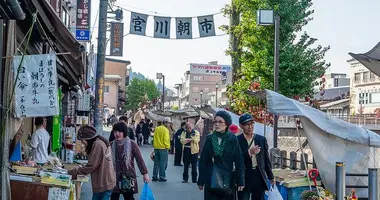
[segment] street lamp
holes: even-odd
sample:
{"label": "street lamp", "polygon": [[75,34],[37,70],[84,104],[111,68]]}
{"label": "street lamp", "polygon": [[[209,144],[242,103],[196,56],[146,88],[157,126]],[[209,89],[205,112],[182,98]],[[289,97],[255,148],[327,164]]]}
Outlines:
{"label": "street lamp", "polygon": [[203,90],[200,90],[200,101],[201,103],[200,104],[202,108],[203,101],[202,97],[203,93]]}
{"label": "street lamp", "polygon": [[[278,82],[279,76],[279,38],[280,30],[279,32],[280,26],[280,17],[277,15],[275,15],[273,10],[263,9],[261,9],[257,11],[257,21],[258,25],[268,26],[269,25],[274,25],[275,27],[275,32],[274,63],[274,91],[278,93],[279,86]],[[273,130],[274,134],[274,148],[277,148],[278,140],[278,115],[274,115],[274,124],[273,122],[274,128]]]}
{"label": "street lamp", "polygon": [[216,91],[215,89],[216,93],[215,96],[216,108],[218,105],[217,97],[218,91],[218,87],[219,87],[218,83],[216,83],[215,87]]}
{"label": "street lamp", "polygon": [[157,73],[156,76],[156,78],[160,80],[162,79],[163,81],[162,86],[163,84],[162,89],[162,96],[161,100],[162,106],[162,110],[165,111],[165,105],[164,107],[165,97],[165,75],[164,75],[161,73]]}

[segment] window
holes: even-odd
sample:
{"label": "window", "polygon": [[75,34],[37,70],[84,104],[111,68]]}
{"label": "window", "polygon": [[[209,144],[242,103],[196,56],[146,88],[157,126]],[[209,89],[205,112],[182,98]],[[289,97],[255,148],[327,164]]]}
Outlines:
{"label": "window", "polygon": [[70,25],[70,16],[69,12],[65,9],[63,7],[62,11],[63,11],[62,15],[62,19],[61,19],[63,23],[64,23],[66,27],[69,27]]}
{"label": "window", "polygon": [[354,78],[354,82],[357,82],[355,83],[360,82],[360,73],[355,73]]}
{"label": "window", "polygon": [[371,72],[370,73],[370,80],[373,81],[375,80],[375,74]]}
{"label": "window", "polygon": [[109,93],[109,86],[104,86],[104,93]]}
{"label": "window", "polygon": [[364,72],[363,75],[363,82],[368,82],[369,76],[369,72]]}
{"label": "window", "polygon": [[334,78],[334,87],[338,87],[339,85],[338,79],[339,80],[338,78]]}
{"label": "window", "polygon": [[199,88],[197,87],[193,87],[192,90],[194,92],[198,92]]}
{"label": "window", "polygon": [[194,76],[193,79],[195,81],[199,81],[203,80],[203,77],[201,76]]}

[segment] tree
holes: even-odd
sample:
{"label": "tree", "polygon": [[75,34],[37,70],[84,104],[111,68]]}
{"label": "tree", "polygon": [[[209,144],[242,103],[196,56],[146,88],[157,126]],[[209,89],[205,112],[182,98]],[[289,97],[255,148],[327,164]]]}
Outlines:
{"label": "tree", "polygon": [[146,103],[160,96],[160,92],[157,89],[155,82],[152,80],[146,79],[142,79],[134,78],[129,85],[126,90],[126,109],[129,109],[134,110],[138,109],[140,104],[142,103]]}
{"label": "tree", "polygon": [[[230,49],[226,52],[241,59],[241,69],[234,69],[236,78],[233,84],[228,90],[228,94],[233,103],[232,109],[237,112],[246,112],[252,110],[252,106],[257,106],[259,101],[251,97],[243,92],[249,89],[255,82],[260,84],[260,89],[273,89],[274,35],[274,26],[259,26],[256,22],[256,13],[257,9],[273,8],[281,20],[280,25],[280,53],[279,92],[284,95],[290,97],[312,97],[315,80],[323,75],[329,66],[324,59],[325,54],[329,49],[329,47],[315,46],[317,39],[310,37],[305,31],[298,40],[297,35],[308,22],[312,20],[311,15],[315,12],[309,8],[312,6],[311,0],[233,0],[235,12],[241,13],[241,22],[232,29],[228,26],[221,26],[222,29],[240,38],[238,50],[233,51]],[[228,15],[232,15],[231,6],[227,6],[224,11]]]}

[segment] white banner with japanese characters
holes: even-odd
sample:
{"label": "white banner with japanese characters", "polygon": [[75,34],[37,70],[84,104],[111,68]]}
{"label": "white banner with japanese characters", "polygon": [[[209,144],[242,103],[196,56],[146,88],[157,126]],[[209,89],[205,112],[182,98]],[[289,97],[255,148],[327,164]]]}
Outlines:
{"label": "white banner with japanese characters", "polygon": [[57,79],[56,60],[56,54],[40,54],[38,55],[25,55],[21,65],[22,56],[15,56],[13,59],[14,76],[16,81],[15,96],[15,108],[17,117],[35,117],[54,116],[59,114],[58,95]]}
{"label": "white banner with japanese characters", "polygon": [[[192,39],[208,37],[224,35],[228,35],[226,33],[217,35],[215,26],[214,16],[221,13],[211,15],[207,15],[194,17],[172,17],[154,16],[135,12],[131,12],[129,35],[130,34],[138,35],[156,38],[167,39]],[[153,27],[149,27],[148,30],[153,30],[153,35],[147,34],[146,30],[147,30],[148,21],[153,20]],[[171,35],[174,31],[171,31],[171,27],[174,27],[175,25],[175,35]],[[195,23],[193,28],[193,18]],[[197,37],[197,31],[200,34]],[[152,22],[148,24],[151,26]],[[198,28],[198,30],[195,29]]]}
{"label": "white banner with japanese characters", "polygon": [[190,17],[185,18],[181,17],[183,18],[176,18],[176,38],[179,39],[192,39],[192,18]]}
{"label": "white banner with japanese characters", "polygon": [[145,36],[146,34],[146,30],[148,15],[144,14],[142,14],[133,12],[131,13],[130,30],[130,34],[140,35]]}
{"label": "white banner with japanese characters", "polygon": [[154,37],[157,38],[164,38],[169,39],[170,37],[170,30],[171,18],[169,17],[159,17],[155,16],[154,19]]}
{"label": "white banner with japanese characters", "polygon": [[198,24],[200,37],[206,37],[215,36],[215,28],[213,15],[208,15],[206,16],[199,16],[198,19]]}

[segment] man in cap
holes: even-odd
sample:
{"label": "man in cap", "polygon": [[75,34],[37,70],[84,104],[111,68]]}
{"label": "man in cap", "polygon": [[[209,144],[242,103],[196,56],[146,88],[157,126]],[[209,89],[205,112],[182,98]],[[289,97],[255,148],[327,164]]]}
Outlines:
{"label": "man in cap", "polygon": [[243,156],[246,172],[245,180],[246,186],[243,191],[239,193],[239,200],[263,200],[265,191],[269,189],[266,183],[266,181],[268,178],[273,186],[275,183],[274,174],[273,176],[268,150],[268,146],[266,138],[260,135],[254,134],[254,120],[251,114],[243,114],[239,119],[239,123],[242,130],[243,130],[243,134],[237,136]]}

